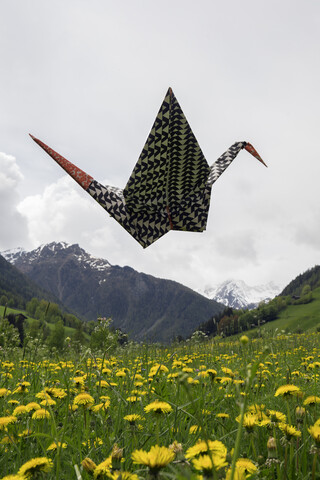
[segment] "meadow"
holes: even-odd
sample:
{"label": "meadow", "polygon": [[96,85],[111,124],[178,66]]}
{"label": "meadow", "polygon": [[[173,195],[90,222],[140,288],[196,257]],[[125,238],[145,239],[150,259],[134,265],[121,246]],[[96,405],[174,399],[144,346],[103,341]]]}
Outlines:
{"label": "meadow", "polygon": [[195,340],[167,347],[128,343],[125,347],[93,352],[84,346],[79,354],[67,337],[62,353],[50,352],[33,340],[26,349],[8,348],[0,350],[0,479],[15,480],[38,478],[59,480],[116,479],[237,479],[320,479],[320,332],[302,334],[279,334],[251,340],[246,336],[231,339]]}

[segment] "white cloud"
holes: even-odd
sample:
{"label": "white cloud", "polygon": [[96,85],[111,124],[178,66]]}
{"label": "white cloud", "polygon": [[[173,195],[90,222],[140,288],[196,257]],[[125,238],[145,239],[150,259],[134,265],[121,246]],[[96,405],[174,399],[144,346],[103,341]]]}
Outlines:
{"label": "white cloud", "polygon": [[1,152],[0,153],[0,215],[1,221],[0,232],[0,250],[4,250],[12,247],[24,239],[27,233],[26,223],[22,215],[20,215],[16,208],[19,200],[19,187],[23,179],[23,176],[14,156]]}

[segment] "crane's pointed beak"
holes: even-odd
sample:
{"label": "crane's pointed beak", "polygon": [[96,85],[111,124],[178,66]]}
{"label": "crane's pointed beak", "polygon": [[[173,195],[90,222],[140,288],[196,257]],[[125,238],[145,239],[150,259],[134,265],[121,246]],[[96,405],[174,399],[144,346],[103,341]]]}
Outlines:
{"label": "crane's pointed beak", "polygon": [[248,142],[244,148],[251,154],[256,158],[264,165],[267,167],[266,163],[263,160],[253,146],[249,143]]}

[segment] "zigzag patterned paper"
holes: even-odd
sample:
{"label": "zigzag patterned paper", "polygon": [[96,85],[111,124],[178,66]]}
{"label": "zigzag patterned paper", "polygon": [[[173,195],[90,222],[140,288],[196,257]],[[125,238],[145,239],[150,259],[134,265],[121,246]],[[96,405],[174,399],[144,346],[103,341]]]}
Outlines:
{"label": "zigzag patterned paper", "polygon": [[124,228],[145,248],[171,230],[200,232],[206,229],[212,185],[232,162],[243,147],[264,164],[264,162],[251,144],[244,142],[234,143],[210,168],[206,160],[182,110],[171,89],[169,88],[140,156],[124,189],[102,185],[80,169],[39,140],[32,136],[33,140],[37,143],[70,175]]}

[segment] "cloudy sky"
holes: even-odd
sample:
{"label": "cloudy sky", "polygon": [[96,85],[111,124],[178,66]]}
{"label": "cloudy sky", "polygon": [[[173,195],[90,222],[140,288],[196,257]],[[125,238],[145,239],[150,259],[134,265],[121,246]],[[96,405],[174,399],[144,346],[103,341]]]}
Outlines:
{"label": "cloudy sky", "polygon": [[[21,246],[28,250],[53,241],[77,243],[91,254],[105,258],[113,264],[129,265],[139,271],[175,280],[198,289],[230,278],[241,279],[252,285],[274,282],[283,287],[298,274],[319,263],[320,243],[319,161],[320,3],[316,0],[241,0],[218,1],[214,0],[163,0],[159,2],[143,0],[2,0],[0,20],[0,214],[1,218],[0,251]],[[246,152],[242,152],[213,187],[207,231],[203,233],[170,232],[145,250],[72,180],[28,136],[29,131],[102,183],[124,187],[141,151],[169,85],[173,90],[210,165],[235,141],[246,140],[253,144],[268,165],[268,170]]]}

